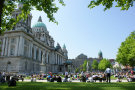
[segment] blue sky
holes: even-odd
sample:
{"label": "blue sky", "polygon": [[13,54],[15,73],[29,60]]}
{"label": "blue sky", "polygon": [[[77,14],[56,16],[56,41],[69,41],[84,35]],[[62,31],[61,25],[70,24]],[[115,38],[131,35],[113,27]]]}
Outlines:
{"label": "blue sky", "polygon": [[45,23],[50,34],[54,39],[55,41],[55,45],[56,45],[58,41],[59,43],[62,47],[64,43],[65,44],[67,48],[68,52],[68,55],[70,59],[74,58],[78,55],[82,53],[86,54],[89,57],[94,57],[92,58],[98,57],[98,52],[101,50],[103,53],[103,57],[106,58],[111,59],[115,59],[117,54],[118,49],[120,46],[121,42],[125,40],[125,39],[131,32],[135,30],[135,12],[134,14],[135,7],[130,8],[128,11],[121,11],[120,8],[116,8],[114,7],[104,12],[103,10],[103,6],[96,7],[92,9],[87,8],[88,4],[89,4],[90,0],[64,0],[66,5],[64,7],[60,5],[58,5],[60,9],[59,10],[55,15],[55,19],[57,20],[59,24],[57,26],[55,23],[49,22],[49,21],[44,12],[40,12],[35,10],[31,11],[33,17],[32,20],[32,25],[37,22],[39,16],[42,16],[42,21]]}

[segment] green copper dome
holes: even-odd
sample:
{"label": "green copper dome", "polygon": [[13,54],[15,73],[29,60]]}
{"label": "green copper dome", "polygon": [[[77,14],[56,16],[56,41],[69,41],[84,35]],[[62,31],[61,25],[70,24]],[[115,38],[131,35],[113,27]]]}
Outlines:
{"label": "green copper dome", "polygon": [[98,54],[99,58],[101,58],[102,60],[103,56],[101,49]]}
{"label": "green copper dome", "polygon": [[100,56],[102,56],[102,51],[100,50],[98,54]]}
{"label": "green copper dome", "polygon": [[41,16],[40,16],[37,23],[36,23],[31,27],[33,28],[37,27],[41,27],[45,29],[46,30],[47,30],[46,26],[42,21]]}

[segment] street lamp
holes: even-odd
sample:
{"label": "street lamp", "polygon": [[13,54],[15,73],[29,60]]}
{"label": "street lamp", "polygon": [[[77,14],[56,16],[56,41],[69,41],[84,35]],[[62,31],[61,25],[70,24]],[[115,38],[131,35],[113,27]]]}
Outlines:
{"label": "street lamp", "polygon": [[8,65],[12,63],[9,61],[7,63],[6,71],[7,73]]}

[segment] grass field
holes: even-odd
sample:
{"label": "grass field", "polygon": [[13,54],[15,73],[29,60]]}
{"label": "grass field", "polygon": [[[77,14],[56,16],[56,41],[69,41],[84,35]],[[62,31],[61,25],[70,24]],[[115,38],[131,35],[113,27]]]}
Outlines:
{"label": "grass field", "polygon": [[127,83],[129,82],[125,83],[80,83],[82,82],[78,83],[72,83],[74,82],[68,83],[63,83],[65,82],[60,83],[54,82],[55,83],[47,82],[17,82],[17,86],[13,87],[8,87],[8,85],[6,84],[0,84],[0,90],[46,90],[50,89],[53,90],[51,89],[56,90],[134,90],[135,88],[135,83]]}

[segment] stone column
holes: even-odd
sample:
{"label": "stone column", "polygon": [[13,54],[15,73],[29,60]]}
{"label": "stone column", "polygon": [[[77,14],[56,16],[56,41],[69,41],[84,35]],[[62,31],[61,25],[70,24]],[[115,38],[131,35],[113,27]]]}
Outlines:
{"label": "stone column", "polygon": [[54,64],[56,64],[56,53],[54,51]]}
{"label": "stone column", "polygon": [[39,52],[38,59],[41,63],[41,49],[39,47]]}
{"label": "stone column", "polygon": [[45,56],[45,65],[47,62],[47,57],[46,59],[47,55],[47,54],[46,50],[44,50],[45,54],[44,58]]}
{"label": "stone column", "polygon": [[9,38],[9,42],[8,49],[8,56],[10,56],[10,50],[11,38]]}
{"label": "stone column", "polygon": [[57,66],[58,64],[58,53],[57,55]]}
{"label": "stone column", "polygon": [[45,50],[43,50],[43,54],[42,59],[43,64],[45,64]]}
{"label": "stone column", "polygon": [[48,59],[48,64],[50,64],[49,59],[50,59],[49,55],[50,55],[48,51],[48,57],[47,61]]}
{"label": "stone column", "polygon": [[61,60],[63,66],[63,55],[62,57],[62,62]]}
{"label": "stone column", "polygon": [[20,37],[19,44],[19,48],[18,52],[19,50],[18,54],[19,56],[23,56],[24,52],[24,39],[21,35]]}
{"label": "stone column", "polygon": [[48,65],[48,51],[47,53],[46,51],[47,55],[46,58],[47,56],[46,62]]}
{"label": "stone column", "polygon": [[34,58],[36,61],[36,50],[37,50],[36,46],[34,46]]}
{"label": "stone column", "polygon": [[28,45],[28,56],[30,59],[31,55],[31,42],[29,42]]}
{"label": "stone column", "polygon": [[8,37],[7,37],[6,41],[5,44],[6,42],[5,47],[5,56],[7,56],[8,44]]}
{"label": "stone column", "polygon": [[15,56],[19,55],[18,54],[18,47],[19,41],[19,37],[17,37],[16,40],[15,51]]}
{"label": "stone column", "polygon": [[30,58],[32,58],[32,49],[33,45],[31,41],[30,43]]}
{"label": "stone column", "polygon": [[22,55],[21,54],[21,50],[22,40],[22,36],[18,37],[20,38],[19,41],[19,45],[18,52],[18,56]]}
{"label": "stone column", "polygon": [[62,57],[60,55],[60,66],[62,63]]}
{"label": "stone column", "polygon": [[62,64],[62,55],[61,57],[61,66]]}
{"label": "stone column", "polygon": [[59,64],[58,61],[59,58],[57,53],[57,66]]}
{"label": "stone column", "polygon": [[4,56],[4,52],[5,46],[5,38],[3,39],[2,48],[2,56]]}
{"label": "stone column", "polygon": [[60,65],[60,56],[58,54],[58,65]]}
{"label": "stone column", "polygon": [[59,64],[61,64],[61,55],[59,59]]}
{"label": "stone column", "polygon": [[55,64],[57,64],[57,52],[55,55]]}
{"label": "stone column", "polygon": [[24,55],[24,40],[25,40],[22,36],[22,53],[21,51],[22,55],[23,57]]}
{"label": "stone column", "polygon": [[58,61],[57,59],[58,66],[59,64],[59,54],[57,57]]}

